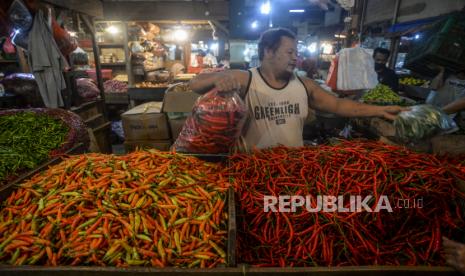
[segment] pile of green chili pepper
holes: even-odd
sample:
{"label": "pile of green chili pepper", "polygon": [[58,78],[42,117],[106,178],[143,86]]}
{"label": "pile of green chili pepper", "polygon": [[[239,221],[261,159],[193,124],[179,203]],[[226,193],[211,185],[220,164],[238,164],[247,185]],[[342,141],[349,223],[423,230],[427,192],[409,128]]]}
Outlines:
{"label": "pile of green chili pepper", "polygon": [[69,129],[61,122],[48,116],[29,112],[20,112],[16,114],[0,116],[0,184],[9,176],[26,169],[32,169],[47,160],[51,151],[61,146],[64,142]]}
{"label": "pile of green chili pepper", "polygon": [[[401,147],[391,146],[376,142],[347,141],[340,144],[315,147],[291,148],[279,147],[267,150],[255,151],[253,155],[239,154],[231,158],[229,176],[233,178],[237,192],[238,250],[239,261],[258,266],[314,266],[377,265],[441,265],[445,262],[441,253],[441,236],[463,239],[465,224],[463,210],[458,202],[465,199],[465,195],[454,187],[458,179],[465,180],[465,166],[462,159],[449,159],[427,154],[415,153]],[[350,207],[349,196],[370,197],[368,204],[373,209],[386,195],[393,212],[383,209],[377,212],[360,211],[338,212],[308,211],[305,206],[297,207],[295,212],[264,212],[265,196],[344,196],[343,207]],[[317,207],[314,200],[310,207]]]}
{"label": "pile of green chili pepper", "polygon": [[227,232],[227,214],[225,210],[225,194],[229,182],[220,175],[221,167],[195,158],[154,151],[139,151],[123,156],[92,154],[74,156],[25,182],[4,202],[0,214],[0,262],[15,265],[75,265],[120,266],[190,267],[211,268],[226,262],[225,243]]}

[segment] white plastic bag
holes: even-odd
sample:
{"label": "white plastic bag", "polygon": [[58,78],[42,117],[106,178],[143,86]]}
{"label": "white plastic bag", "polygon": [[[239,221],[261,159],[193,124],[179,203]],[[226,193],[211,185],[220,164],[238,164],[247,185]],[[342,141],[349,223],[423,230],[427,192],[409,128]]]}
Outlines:
{"label": "white plastic bag", "polygon": [[352,90],[373,89],[378,83],[377,74],[374,69],[374,61],[371,55],[364,49],[359,47],[351,48],[342,49],[339,53],[338,75],[337,82],[337,86],[338,90]]}

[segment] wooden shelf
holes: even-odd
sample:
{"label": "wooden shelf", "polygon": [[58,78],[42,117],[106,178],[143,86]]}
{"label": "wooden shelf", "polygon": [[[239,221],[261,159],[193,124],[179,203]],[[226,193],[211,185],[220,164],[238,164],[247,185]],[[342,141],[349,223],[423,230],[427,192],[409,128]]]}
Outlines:
{"label": "wooden shelf", "polygon": [[124,44],[120,43],[100,43],[99,42],[98,47],[103,48],[124,48]]}
{"label": "wooden shelf", "polygon": [[0,59],[0,63],[5,64],[17,63],[19,61],[15,60],[8,60]]}
{"label": "wooden shelf", "polygon": [[101,66],[114,67],[121,67],[126,66],[126,63],[124,62],[120,62],[116,63],[101,63]]}

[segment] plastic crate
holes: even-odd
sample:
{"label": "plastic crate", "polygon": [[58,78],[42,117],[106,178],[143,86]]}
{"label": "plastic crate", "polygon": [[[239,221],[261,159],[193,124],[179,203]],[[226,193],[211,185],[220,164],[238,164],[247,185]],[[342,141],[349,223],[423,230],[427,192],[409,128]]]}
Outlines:
{"label": "plastic crate", "polygon": [[465,19],[459,15],[455,14],[450,16],[434,25],[422,34],[423,38],[417,41],[410,52],[406,57],[405,63],[405,67],[413,71],[423,75],[432,77],[436,75],[437,71],[433,70],[431,65],[440,65],[445,67],[452,71],[456,71],[465,67]]}

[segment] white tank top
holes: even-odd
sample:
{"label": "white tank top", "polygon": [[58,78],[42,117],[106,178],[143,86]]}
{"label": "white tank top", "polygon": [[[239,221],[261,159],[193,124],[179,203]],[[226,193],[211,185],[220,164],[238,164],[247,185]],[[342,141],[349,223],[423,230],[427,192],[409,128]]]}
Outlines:
{"label": "white tank top", "polygon": [[250,82],[245,99],[246,104],[249,112],[249,117],[240,141],[242,149],[265,148],[281,145],[292,147],[296,147],[303,146],[303,128],[308,112],[308,99],[306,89],[301,80],[294,73],[291,77],[287,85],[281,89],[276,89],[267,84],[265,80],[262,76],[258,68],[250,68],[251,75]]}

